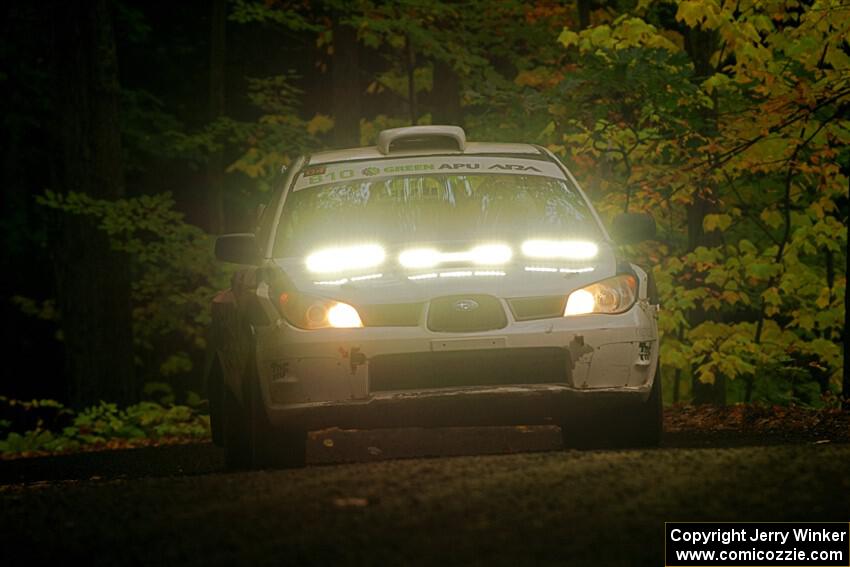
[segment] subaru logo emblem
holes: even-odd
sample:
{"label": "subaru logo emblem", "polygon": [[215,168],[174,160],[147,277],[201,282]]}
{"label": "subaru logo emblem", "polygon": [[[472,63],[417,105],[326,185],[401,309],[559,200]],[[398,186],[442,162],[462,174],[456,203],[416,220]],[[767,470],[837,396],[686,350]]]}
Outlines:
{"label": "subaru logo emblem", "polygon": [[470,299],[463,299],[456,301],[453,305],[454,309],[458,311],[467,312],[475,310],[479,307],[479,303],[474,300]]}

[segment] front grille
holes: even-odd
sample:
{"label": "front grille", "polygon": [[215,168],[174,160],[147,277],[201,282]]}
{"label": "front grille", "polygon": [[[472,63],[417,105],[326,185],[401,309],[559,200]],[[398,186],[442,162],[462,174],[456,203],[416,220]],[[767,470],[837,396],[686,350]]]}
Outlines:
{"label": "front grille", "polygon": [[544,297],[515,298],[508,301],[516,321],[521,321],[548,318],[559,317],[563,316],[567,297],[565,296],[550,296]]}
{"label": "front grille", "polygon": [[536,348],[513,348],[381,355],[370,358],[369,363],[370,391],[377,391],[445,388],[450,387],[548,383],[571,383],[571,367],[569,350],[557,347],[540,347]]}
{"label": "front grille", "polygon": [[507,324],[507,318],[501,302],[497,298],[487,295],[456,295],[438,298],[431,301],[428,314],[428,328],[433,331],[440,332],[479,332],[504,328]]}
{"label": "front grille", "polygon": [[366,305],[358,305],[357,309],[364,325],[368,327],[373,326],[418,326],[424,303],[406,303],[404,304]]}

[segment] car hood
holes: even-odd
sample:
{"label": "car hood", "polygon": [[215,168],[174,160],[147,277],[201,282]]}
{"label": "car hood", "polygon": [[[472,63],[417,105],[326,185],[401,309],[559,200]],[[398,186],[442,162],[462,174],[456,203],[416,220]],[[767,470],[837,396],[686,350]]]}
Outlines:
{"label": "car hood", "polygon": [[274,260],[275,265],[282,270],[300,292],[357,305],[364,305],[425,302],[440,296],[470,294],[485,294],[505,298],[565,295],[576,289],[616,274],[616,262],[614,252],[608,244],[599,244],[599,254],[593,260],[577,261],[530,261],[520,258],[500,267],[481,267],[459,264],[427,270],[408,270],[396,265],[385,265],[379,268],[351,273],[315,275],[306,269],[303,258],[284,258]]}

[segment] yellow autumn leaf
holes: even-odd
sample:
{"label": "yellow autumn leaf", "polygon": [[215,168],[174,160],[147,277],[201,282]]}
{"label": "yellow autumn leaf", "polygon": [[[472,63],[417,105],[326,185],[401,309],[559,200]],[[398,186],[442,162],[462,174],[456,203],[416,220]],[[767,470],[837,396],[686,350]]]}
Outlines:
{"label": "yellow autumn leaf", "polygon": [[819,308],[823,309],[829,306],[830,302],[830,289],[827,287],[823,287],[820,292],[818,297],[815,302],[815,305]]}
{"label": "yellow autumn leaf", "polygon": [[334,125],[334,120],[330,116],[319,113],[317,113],[312,119],[307,122],[306,127],[309,134],[314,135],[330,131]]}
{"label": "yellow autumn leaf", "polygon": [[710,232],[717,230],[724,231],[730,227],[732,220],[731,216],[727,214],[709,214],[704,217],[703,224],[705,231]]}
{"label": "yellow autumn leaf", "polygon": [[559,34],[558,40],[564,47],[568,47],[578,44],[579,36],[577,33],[570,30],[566,28]]}
{"label": "yellow autumn leaf", "polygon": [[324,134],[334,127],[334,119],[325,114],[316,113],[316,115],[307,122],[307,132],[309,132],[311,136],[315,136],[317,134]]}
{"label": "yellow autumn leaf", "polygon": [[772,228],[776,228],[780,226],[783,221],[783,217],[778,211],[774,210],[764,210],[760,215],[760,217],[765,224]]}

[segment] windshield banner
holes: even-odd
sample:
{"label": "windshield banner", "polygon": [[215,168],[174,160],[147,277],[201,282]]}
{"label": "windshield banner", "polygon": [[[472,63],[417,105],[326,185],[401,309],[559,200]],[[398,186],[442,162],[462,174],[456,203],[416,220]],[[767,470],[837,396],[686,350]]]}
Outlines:
{"label": "windshield banner", "polygon": [[521,159],[510,157],[443,157],[426,156],[400,159],[385,159],[373,161],[347,162],[306,166],[299,174],[293,190],[297,191],[317,186],[341,182],[397,176],[432,175],[437,174],[502,174],[543,176],[564,179],[564,174],[555,164],[547,161]]}

